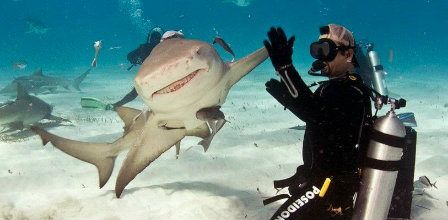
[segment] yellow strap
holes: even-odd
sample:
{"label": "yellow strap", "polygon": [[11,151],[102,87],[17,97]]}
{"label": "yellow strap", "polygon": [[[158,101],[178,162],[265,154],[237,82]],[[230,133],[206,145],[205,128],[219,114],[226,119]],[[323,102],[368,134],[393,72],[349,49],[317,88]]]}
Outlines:
{"label": "yellow strap", "polygon": [[320,197],[324,197],[331,182],[331,179],[330,178],[326,178],[326,179],[320,191],[319,196]]}

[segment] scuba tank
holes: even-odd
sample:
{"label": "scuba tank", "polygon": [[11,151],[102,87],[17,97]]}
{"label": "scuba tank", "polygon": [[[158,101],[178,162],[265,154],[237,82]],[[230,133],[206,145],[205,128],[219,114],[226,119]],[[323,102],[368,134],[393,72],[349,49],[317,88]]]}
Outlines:
{"label": "scuba tank", "polygon": [[392,108],[385,116],[380,117],[375,120],[362,167],[362,180],[355,203],[352,219],[410,219],[410,214],[412,197],[415,162],[416,144],[417,132],[411,128],[417,126],[414,116],[411,112],[396,114],[394,110],[401,107],[405,107],[406,103],[404,99],[396,100],[388,97],[389,93],[385,80],[385,74],[378,55],[373,49],[374,43],[367,40],[359,40],[356,45],[355,59],[358,64],[357,71],[362,77],[366,85],[371,88],[376,95],[375,99],[375,107],[378,111],[385,104],[390,103]]}
{"label": "scuba tank", "polygon": [[391,203],[395,188],[398,172],[400,168],[403,151],[405,144],[406,129],[402,121],[395,114],[394,110],[405,106],[406,103],[404,99],[397,100],[384,97],[378,97],[376,108],[381,108],[383,100],[391,103],[392,107],[390,111],[385,115],[376,119],[373,129],[370,135],[370,139],[362,171],[362,179],[360,189],[356,201],[352,218],[353,220],[374,219],[387,219],[389,212]]}
{"label": "scuba tank", "polygon": [[385,79],[385,73],[381,64],[378,54],[373,49],[374,44],[367,40],[361,40],[356,43],[355,53],[356,59],[359,65],[357,72],[361,75],[366,84],[378,92],[384,96],[390,95],[389,94]]}
{"label": "scuba tank", "polygon": [[385,73],[381,64],[380,61],[378,54],[374,51],[369,51],[367,54],[368,57],[372,68],[373,74],[373,83],[374,89],[380,93],[380,94],[385,96],[388,95],[388,91],[385,79]]}

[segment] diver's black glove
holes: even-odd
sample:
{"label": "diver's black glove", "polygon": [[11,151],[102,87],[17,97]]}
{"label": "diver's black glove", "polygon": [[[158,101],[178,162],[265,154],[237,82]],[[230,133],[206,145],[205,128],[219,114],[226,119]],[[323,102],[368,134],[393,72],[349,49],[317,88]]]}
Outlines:
{"label": "diver's black glove", "polygon": [[280,104],[284,106],[284,110],[288,109],[289,110],[295,115],[300,118],[300,108],[296,99],[291,96],[285,84],[275,79],[271,79],[265,83],[266,89],[267,92],[271,94]]}
{"label": "diver's black glove", "polygon": [[272,95],[279,103],[286,107],[286,106],[290,106],[291,102],[293,102],[292,98],[291,98],[285,85],[279,81],[271,78],[270,80],[265,83],[266,89],[266,91]]}
{"label": "diver's black glove", "polygon": [[277,71],[289,67],[292,63],[292,59],[293,49],[292,49],[295,38],[293,35],[288,41],[285,34],[281,27],[279,27],[276,29],[273,27],[271,27],[270,31],[267,33],[270,41],[264,40],[264,44],[267,50],[270,57],[272,63],[274,67]]}

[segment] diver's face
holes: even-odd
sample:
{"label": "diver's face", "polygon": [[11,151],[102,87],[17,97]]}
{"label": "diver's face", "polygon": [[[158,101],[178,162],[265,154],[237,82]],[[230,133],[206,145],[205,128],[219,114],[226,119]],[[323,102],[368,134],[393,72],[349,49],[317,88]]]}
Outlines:
{"label": "diver's face", "polygon": [[[321,71],[322,74],[325,75],[331,79],[331,78],[335,78],[340,76],[348,72],[352,72],[353,70],[353,66],[351,62],[353,58],[353,51],[354,50],[350,49],[346,51],[339,51],[334,59],[330,61],[324,61],[322,62],[326,65],[325,66]],[[336,44],[339,46],[338,42]]]}

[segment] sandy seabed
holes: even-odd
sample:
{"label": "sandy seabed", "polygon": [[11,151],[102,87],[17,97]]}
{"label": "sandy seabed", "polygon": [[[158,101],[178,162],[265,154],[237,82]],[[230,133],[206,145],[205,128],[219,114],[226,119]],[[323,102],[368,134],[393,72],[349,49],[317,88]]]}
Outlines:
{"label": "sandy seabed", "polygon": [[[291,176],[298,165],[302,164],[301,151],[304,131],[288,128],[305,124],[277,103],[264,89],[264,83],[272,76],[265,74],[274,70],[257,68],[239,82],[231,89],[226,102],[221,109],[229,121],[215,137],[208,151],[204,153],[203,148],[197,145],[199,138],[187,137],[182,141],[180,158],[176,160],[174,147],[166,152],[142,172],[127,186],[120,199],[115,198],[114,186],[117,175],[126,153],[122,153],[117,159],[114,171],[109,181],[101,190],[98,186],[98,174],[94,166],[69,156],[50,145],[43,147],[39,137],[28,131],[1,136],[0,149],[0,219],[269,219],[277,209],[282,201],[263,207],[262,200],[277,194],[271,181]],[[388,78],[389,89],[407,100],[407,107],[396,112],[414,112],[418,123],[417,151],[415,177],[426,175],[437,187],[417,187],[413,197],[411,219],[446,219],[448,214],[448,132],[446,119],[448,111],[448,91],[441,78],[430,81],[399,75]],[[38,97],[54,106],[53,114],[68,119],[72,122],[45,129],[58,135],[77,140],[95,142],[111,142],[121,137],[123,124],[116,112],[87,109],[82,109],[79,102],[81,97],[90,96],[114,103],[132,89],[133,74],[122,70],[109,71],[98,68],[89,75],[81,86],[83,92],[70,92],[59,89],[60,93],[38,95]],[[143,102],[138,98],[125,106],[143,109]],[[311,83],[317,79],[307,76],[304,81]],[[2,80],[0,86],[5,86],[11,80]],[[386,106],[378,115],[384,114],[387,110]],[[6,101],[7,97],[1,96],[0,102]]]}

